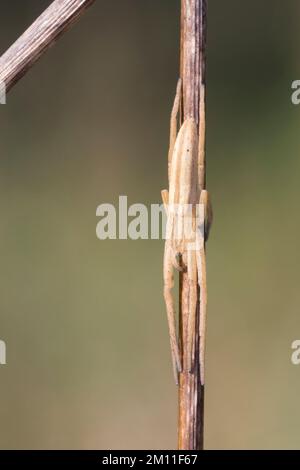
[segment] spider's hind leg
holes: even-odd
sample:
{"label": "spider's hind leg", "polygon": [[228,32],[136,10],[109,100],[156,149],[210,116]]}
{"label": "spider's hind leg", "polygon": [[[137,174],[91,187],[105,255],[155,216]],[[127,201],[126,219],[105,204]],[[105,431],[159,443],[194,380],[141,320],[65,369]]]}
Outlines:
{"label": "spider's hind leg", "polygon": [[174,376],[176,384],[178,384],[178,373],[182,372],[181,362],[177,337],[176,331],[175,310],[174,300],[172,292],[174,285],[173,269],[172,258],[172,252],[167,242],[166,241],[164,260],[164,295],[166,306],[168,321],[170,340],[171,349],[173,366]]}
{"label": "spider's hind leg", "polygon": [[194,344],[196,323],[197,303],[198,295],[197,272],[197,263],[196,256],[195,247],[191,248],[190,246],[187,253],[188,260],[187,265],[188,278],[189,290],[189,316],[188,320],[187,341],[186,368],[190,373],[193,368],[194,348]]}
{"label": "spider's hind leg", "polygon": [[202,190],[200,197],[200,221],[199,227],[197,227],[196,235],[197,239],[197,262],[198,280],[200,291],[200,307],[199,330],[200,341],[199,348],[199,354],[200,374],[201,384],[204,385],[205,375],[205,351],[206,329],[207,305],[207,290],[206,267],[206,263],[205,242],[208,236],[209,230],[212,220],[212,211],[208,193],[206,190]]}

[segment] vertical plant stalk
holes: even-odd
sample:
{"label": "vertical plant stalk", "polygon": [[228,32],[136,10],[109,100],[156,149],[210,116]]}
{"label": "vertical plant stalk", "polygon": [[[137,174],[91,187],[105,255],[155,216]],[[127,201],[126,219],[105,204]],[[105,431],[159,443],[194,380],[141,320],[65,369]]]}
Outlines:
{"label": "vertical plant stalk", "polygon": [[[202,189],[205,189],[206,180],[205,171],[205,102],[206,34],[207,0],[181,0],[181,39],[180,74],[183,86],[183,94],[181,118],[182,122],[188,118],[193,118],[199,127],[199,175]],[[199,359],[200,337],[199,333],[200,313],[200,292],[198,288],[196,331],[194,336],[195,366],[191,373],[186,371],[180,374],[179,397],[178,449],[183,450],[203,450],[204,421],[204,388],[201,384]],[[188,277],[186,273],[181,273],[179,288],[180,315],[179,322],[179,333],[182,355],[182,362],[185,363],[187,339],[187,331],[189,312],[189,288]]]}

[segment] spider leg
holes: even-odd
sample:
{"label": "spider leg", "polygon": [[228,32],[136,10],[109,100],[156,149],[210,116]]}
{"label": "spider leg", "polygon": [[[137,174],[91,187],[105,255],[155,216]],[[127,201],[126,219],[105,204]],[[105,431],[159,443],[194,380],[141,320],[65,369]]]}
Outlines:
{"label": "spider leg", "polygon": [[164,189],[166,190],[162,190],[161,193],[162,199],[164,206],[167,217],[168,215],[168,211],[169,213],[168,209],[169,199],[169,194],[168,190]]}
{"label": "spider leg", "polygon": [[[169,194],[167,190],[162,190],[162,198],[168,219],[167,224],[166,238],[164,258],[164,295],[166,306],[168,320],[172,357],[174,375],[176,384],[178,384],[178,375],[182,370],[180,355],[176,332],[175,311],[174,301],[172,291],[174,285],[173,268],[182,269],[178,261],[174,255],[174,250],[170,243],[173,237],[174,214],[171,214],[169,210]],[[170,140],[168,156],[168,171],[169,185],[171,178],[171,170],[174,148],[177,136],[177,121],[181,100],[182,81],[179,78],[177,85],[176,93],[170,120]]]}
{"label": "spider leg", "polygon": [[165,246],[164,261],[164,295],[167,313],[172,357],[174,376],[176,384],[178,385],[178,373],[182,371],[179,349],[176,332],[175,311],[174,301],[173,297],[172,290],[174,286],[173,267],[172,258],[172,251],[167,239]]}
{"label": "spider leg", "polygon": [[204,208],[204,222],[203,220],[204,228],[203,226],[204,232],[204,243],[208,240],[211,227],[213,220],[213,212],[211,200],[209,192],[207,190],[203,190],[201,191],[200,200],[200,204],[202,204]]}
{"label": "spider leg", "polygon": [[205,247],[201,248],[199,256],[197,258],[197,266],[199,279],[200,291],[200,312],[199,329],[200,337],[199,352],[200,374],[201,384],[204,385],[205,371],[205,353],[206,331],[207,307],[207,293],[206,270],[206,257],[204,248]]}
{"label": "spider leg", "polygon": [[[173,234],[172,233],[172,225],[174,228],[174,214],[170,213],[168,206],[169,202],[169,193],[167,189],[161,191],[162,200],[163,202],[167,217],[168,217],[167,224],[167,230],[166,237],[167,235],[167,240],[171,240]],[[171,252],[172,250],[172,263],[175,269],[181,272],[185,271],[185,269],[183,265],[182,264],[182,257],[180,252],[175,252],[175,250],[169,244],[169,248]]]}
{"label": "spider leg", "polygon": [[204,385],[205,373],[205,350],[206,328],[207,306],[207,290],[206,269],[205,234],[206,230],[205,223],[207,215],[207,191],[203,190],[200,196],[200,225],[197,229],[196,233],[197,239],[197,261],[198,281],[200,289],[200,309],[199,332],[200,337],[199,352],[200,376],[201,384]]}
{"label": "spider leg", "polygon": [[193,359],[194,341],[196,321],[197,301],[197,264],[195,248],[194,243],[189,247],[188,245],[187,258],[187,267],[189,290],[189,312],[187,334],[187,356],[186,354],[187,362],[186,367],[189,372],[191,372],[193,367]]}
{"label": "spider leg", "polygon": [[170,126],[170,138],[168,158],[168,170],[169,182],[170,184],[171,174],[171,165],[174,147],[175,145],[177,134],[177,119],[180,107],[182,92],[182,81],[180,78],[177,83],[176,93],[174,101],[173,108],[171,113]]}

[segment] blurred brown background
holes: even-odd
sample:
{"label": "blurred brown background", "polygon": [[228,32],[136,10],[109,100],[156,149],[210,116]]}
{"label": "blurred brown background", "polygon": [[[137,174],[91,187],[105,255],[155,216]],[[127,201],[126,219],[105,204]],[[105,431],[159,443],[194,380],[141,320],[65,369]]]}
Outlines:
{"label": "blurred brown background", "polygon": [[[119,195],[128,195],[129,203],[160,203],[160,190],[166,186],[168,122],[178,74],[179,0],[121,0],[113,2],[97,1],[78,24],[54,46],[8,96],[8,105],[0,107],[0,173],[1,245],[0,338],[6,341],[8,365],[0,368],[0,445],[1,449],[34,448],[168,449],[176,446],[176,389],[173,384],[165,310],[162,294],[162,241],[99,241],[96,237],[96,207],[103,202],[117,203]],[[299,194],[300,109],[290,103],[290,82],[300,78],[300,66],[298,50],[300,9],[298,0],[238,1],[209,1],[208,76],[208,185],[213,197],[215,220],[208,249],[209,297],[205,447],[211,449],[268,448],[300,448],[299,432],[300,422],[300,366],[291,366],[291,341],[300,338],[300,312],[298,234],[300,223],[298,207]],[[2,53],[51,2],[42,0],[1,1],[0,47]]]}

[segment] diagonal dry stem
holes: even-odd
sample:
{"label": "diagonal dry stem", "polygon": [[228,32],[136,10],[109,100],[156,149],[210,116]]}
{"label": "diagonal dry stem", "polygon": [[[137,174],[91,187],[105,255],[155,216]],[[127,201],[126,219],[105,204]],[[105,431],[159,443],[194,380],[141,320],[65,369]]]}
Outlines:
{"label": "diagonal dry stem", "polygon": [[6,91],[9,91],[25,74],[48,48],[53,45],[62,34],[67,31],[95,0],[55,0],[44,12],[0,58],[0,83],[5,85]]}

